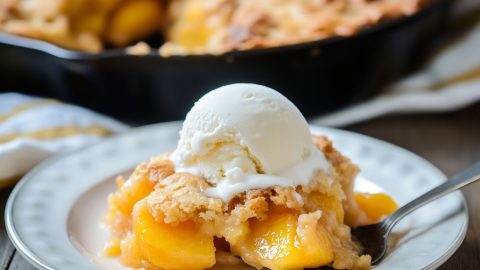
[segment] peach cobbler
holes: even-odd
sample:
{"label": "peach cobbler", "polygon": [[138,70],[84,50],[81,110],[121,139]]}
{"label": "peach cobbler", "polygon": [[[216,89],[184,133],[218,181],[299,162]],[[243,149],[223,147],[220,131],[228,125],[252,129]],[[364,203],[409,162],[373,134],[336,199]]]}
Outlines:
{"label": "peach cobbler", "polygon": [[263,0],[77,0],[28,0],[0,0],[0,31],[48,41],[67,48],[90,52],[97,52],[107,47],[120,47],[134,44],[140,41],[161,35],[164,42],[159,49],[162,56],[192,54],[219,54],[232,50],[243,50],[301,43],[336,36],[350,36],[367,27],[392,19],[413,14],[427,4],[429,0]]}
{"label": "peach cobbler", "polygon": [[350,232],[352,227],[374,222],[395,210],[396,204],[385,194],[354,194],[353,189],[354,179],[359,170],[350,160],[335,149],[328,137],[311,135],[306,121],[296,107],[278,92],[266,87],[250,84],[235,84],[219,88],[202,97],[187,115],[176,150],[165,153],[137,166],[128,180],[118,177],[118,189],[108,197],[109,210],[104,221],[110,231],[110,237],[105,247],[104,255],[118,257],[122,264],[133,268],[152,269],[205,269],[213,267],[218,261],[228,261],[228,257],[241,259],[245,263],[258,269],[267,268],[277,270],[312,268],[330,266],[336,269],[370,269],[370,256],[362,253],[362,247],[352,239]]}

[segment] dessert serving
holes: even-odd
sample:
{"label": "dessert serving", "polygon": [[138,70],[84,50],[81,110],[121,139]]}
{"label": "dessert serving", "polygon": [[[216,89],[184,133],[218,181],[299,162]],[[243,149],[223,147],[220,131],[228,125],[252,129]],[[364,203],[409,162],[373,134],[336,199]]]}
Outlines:
{"label": "dessert serving", "polygon": [[[387,20],[414,14],[430,1],[426,0],[334,0],[327,1],[309,0],[168,0],[52,0],[47,3],[41,0],[0,0],[0,31],[48,41],[67,48],[90,52],[97,52],[107,47],[123,47],[151,37],[160,34],[165,42],[160,49],[160,54],[165,56],[183,54],[219,54],[232,50],[241,50],[279,46],[287,44],[294,44],[327,38],[333,36],[350,36],[365,28]],[[144,48],[143,42],[139,47]]]}
{"label": "dessert serving", "polygon": [[329,265],[336,269],[370,269],[370,255],[362,253],[362,248],[350,235],[351,228],[377,221],[397,209],[395,202],[386,194],[360,194],[353,191],[354,180],[359,170],[351,161],[336,150],[328,137],[311,135],[307,122],[298,109],[281,94],[267,87],[251,84],[232,84],[209,92],[194,105],[184,122],[177,148],[138,165],[128,179],[118,178],[118,189],[108,197],[108,210],[104,222],[111,233],[104,250],[105,256],[118,257],[121,263],[132,268],[153,269],[208,269],[219,263],[237,262],[239,257],[244,263],[259,269],[266,267],[273,270],[313,268]]}

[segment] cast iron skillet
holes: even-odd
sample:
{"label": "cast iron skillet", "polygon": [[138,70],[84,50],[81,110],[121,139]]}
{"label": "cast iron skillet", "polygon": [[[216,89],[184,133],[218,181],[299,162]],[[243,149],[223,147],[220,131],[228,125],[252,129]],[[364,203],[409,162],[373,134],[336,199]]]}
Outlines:
{"label": "cast iron skillet", "polygon": [[438,34],[447,19],[453,0],[432,0],[431,4],[415,15],[381,23],[349,38],[336,37],[318,41],[274,48],[231,52],[221,56],[204,55],[200,56],[179,56],[164,58],[157,55],[135,56],[126,54],[124,49],[109,49],[97,54],[84,53],[63,49],[45,42],[0,33],[0,91],[18,91],[30,94],[53,97],[85,106],[127,120],[147,122],[182,119],[195,100],[211,89],[225,84],[237,82],[251,82],[263,84],[277,89],[289,98],[308,116],[326,112],[368,97],[403,74],[425,54],[425,50]]}

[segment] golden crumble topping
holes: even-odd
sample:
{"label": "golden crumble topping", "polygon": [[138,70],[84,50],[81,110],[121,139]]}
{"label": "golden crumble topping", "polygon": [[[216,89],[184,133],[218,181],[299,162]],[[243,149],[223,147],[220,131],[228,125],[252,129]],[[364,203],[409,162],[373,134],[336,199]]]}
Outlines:
{"label": "golden crumble topping", "polygon": [[[232,50],[246,50],[254,48],[262,48],[301,43],[336,36],[350,36],[365,28],[387,20],[413,14],[427,4],[430,0],[246,0],[62,0],[28,0],[1,0],[0,5],[0,31],[47,41],[67,48],[90,52],[98,52],[107,47],[123,47],[134,44],[160,33],[166,42],[160,47],[160,54],[164,56],[190,54],[219,54]],[[127,53],[141,55],[151,50],[145,43],[140,44],[127,49]]]}
{"label": "golden crumble topping", "polygon": [[365,28],[389,19],[410,15],[416,12],[430,1],[424,0],[276,0],[207,0],[179,0],[171,1],[167,8],[167,22],[164,28],[167,42],[160,48],[160,55],[185,54],[219,54],[232,50],[246,50],[254,48],[264,48],[313,41],[335,36],[350,36]]}

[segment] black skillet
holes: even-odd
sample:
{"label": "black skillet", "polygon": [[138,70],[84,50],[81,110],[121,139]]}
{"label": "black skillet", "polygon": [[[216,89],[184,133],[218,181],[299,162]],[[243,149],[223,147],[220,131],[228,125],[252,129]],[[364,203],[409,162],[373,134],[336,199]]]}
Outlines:
{"label": "black skillet", "polygon": [[18,91],[30,94],[53,97],[85,106],[126,120],[147,122],[182,119],[195,100],[209,90],[225,84],[237,82],[251,82],[263,84],[277,89],[289,98],[308,116],[324,113],[371,96],[406,72],[425,55],[426,50],[442,29],[452,7],[454,0],[436,0],[414,15],[382,23],[364,30],[359,34],[346,38],[337,37],[313,42],[275,48],[231,52],[221,56],[178,56],[166,58],[157,55],[137,56],[127,55],[124,49],[108,49],[95,55],[63,49],[45,42],[0,33],[0,91]]}

